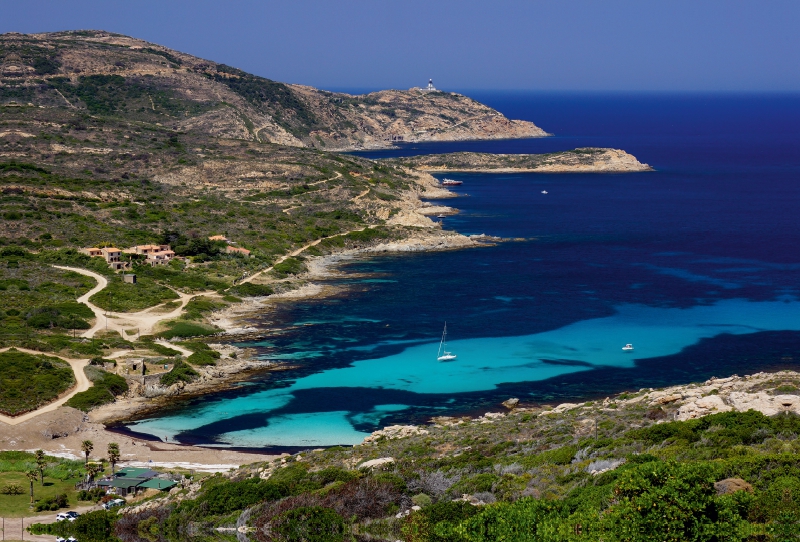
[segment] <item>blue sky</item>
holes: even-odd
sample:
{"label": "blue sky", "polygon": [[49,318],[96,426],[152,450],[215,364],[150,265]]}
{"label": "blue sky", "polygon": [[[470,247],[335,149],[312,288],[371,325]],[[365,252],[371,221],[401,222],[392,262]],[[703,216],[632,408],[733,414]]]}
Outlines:
{"label": "blue sky", "polygon": [[330,88],[404,88],[424,84],[430,77],[442,89],[497,89],[617,91],[800,91],[800,0],[549,0],[392,0],[286,0],[282,1],[228,0],[4,0],[0,20],[0,32],[17,31],[27,33],[73,29],[102,29],[137,37],[281,81]]}

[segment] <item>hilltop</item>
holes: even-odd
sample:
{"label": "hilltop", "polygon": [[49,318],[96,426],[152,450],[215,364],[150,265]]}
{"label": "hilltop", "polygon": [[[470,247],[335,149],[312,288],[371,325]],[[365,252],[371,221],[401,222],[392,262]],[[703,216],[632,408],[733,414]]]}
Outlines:
{"label": "hilltop", "polygon": [[431,141],[536,137],[549,135],[531,122],[510,120],[497,111],[460,94],[436,91],[428,92],[415,88],[406,91],[390,90],[361,95],[330,92],[306,86],[281,83],[245,72],[233,67],[203,59],[134,38],[102,31],[73,31],[27,35],[11,33],[0,35],[0,63],[4,83],[0,88],[0,104],[12,103],[62,109],[73,114],[110,115],[132,122],[154,124],[188,133],[331,150],[345,150],[386,147],[397,141]]}

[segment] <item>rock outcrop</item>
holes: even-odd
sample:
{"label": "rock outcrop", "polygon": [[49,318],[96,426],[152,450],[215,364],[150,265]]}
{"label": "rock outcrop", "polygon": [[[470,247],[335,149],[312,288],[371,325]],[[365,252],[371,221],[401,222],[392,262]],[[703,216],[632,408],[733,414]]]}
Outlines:
{"label": "rock outcrop", "polygon": [[424,155],[391,159],[384,162],[414,168],[421,171],[444,172],[491,172],[502,173],[509,172],[564,173],[574,172],[597,173],[652,171],[649,165],[640,162],[633,156],[622,150],[603,148],[579,148],[569,151],[545,154],[498,154],[463,152],[433,155]]}

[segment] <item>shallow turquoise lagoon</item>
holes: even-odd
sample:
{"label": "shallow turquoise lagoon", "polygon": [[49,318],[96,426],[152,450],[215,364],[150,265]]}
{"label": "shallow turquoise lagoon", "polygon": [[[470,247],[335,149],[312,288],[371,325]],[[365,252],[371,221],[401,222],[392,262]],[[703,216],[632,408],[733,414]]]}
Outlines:
{"label": "shallow turquoise lagoon", "polygon": [[[133,430],[173,438],[180,432],[219,422],[229,416],[263,416],[263,426],[222,433],[218,441],[231,445],[247,447],[288,446],[317,446],[358,443],[368,434],[354,429],[354,424],[379,422],[386,413],[404,410],[409,405],[395,404],[379,405],[367,413],[342,410],[270,415],[294,400],[296,391],[332,388],[402,390],[420,394],[459,394],[491,389],[502,383],[536,381],[600,366],[631,367],[635,360],[673,355],[701,340],[723,334],[735,335],[778,330],[800,330],[800,302],[788,298],[783,300],[760,302],[734,299],[688,308],[657,308],[633,304],[619,306],[613,316],[582,321],[543,333],[514,337],[463,339],[450,341],[447,347],[458,355],[457,361],[443,363],[436,360],[438,344],[430,343],[406,347],[396,355],[358,361],[347,367],[327,370],[298,379],[288,387],[264,391],[193,409],[188,413],[142,421],[131,426]],[[625,352],[620,348],[627,343],[634,344],[635,352]]]}

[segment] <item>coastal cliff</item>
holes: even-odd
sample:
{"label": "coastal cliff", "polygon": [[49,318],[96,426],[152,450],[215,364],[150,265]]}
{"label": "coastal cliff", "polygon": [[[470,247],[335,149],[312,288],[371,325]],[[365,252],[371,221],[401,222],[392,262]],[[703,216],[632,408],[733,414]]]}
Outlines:
{"label": "coastal cliff", "polygon": [[426,155],[383,160],[383,162],[431,172],[515,172],[560,173],[576,172],[589,173],[653,171],[652,167],[639,161],[633,156],[622,150],[603,148],[579,148],[574,150],[544,154],[499,154],[464,152]]}

